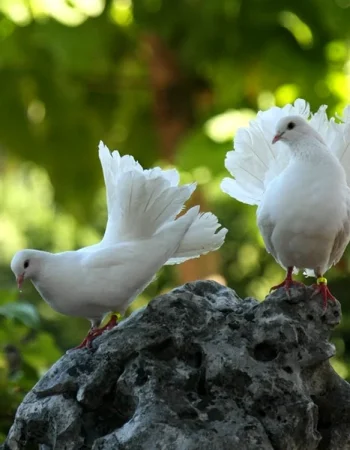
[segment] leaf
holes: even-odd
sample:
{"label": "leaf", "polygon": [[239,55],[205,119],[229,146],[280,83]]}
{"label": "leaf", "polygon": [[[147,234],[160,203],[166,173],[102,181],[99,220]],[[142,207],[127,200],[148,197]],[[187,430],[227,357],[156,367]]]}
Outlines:
{"label": "leaf", "polygon": [[38,328],[40,323],[40,318],[37,309],[32,304],[23,302],[19,303],[14,303],[10,302],[0,307],[0,315],[10,319],[17,319],[25,325],[31,328]]}

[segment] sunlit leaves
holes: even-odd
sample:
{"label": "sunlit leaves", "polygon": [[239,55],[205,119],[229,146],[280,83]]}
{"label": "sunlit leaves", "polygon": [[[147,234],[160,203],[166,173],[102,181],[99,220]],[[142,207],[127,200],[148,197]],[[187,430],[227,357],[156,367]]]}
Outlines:
{"label": "sunlit leaves", "polygon": [[38,313],[36,309],[32,304],[20,302],[16,303],[8,303],[4,305],[0,306],[0,316],[6,317],[10,319],[14,319],[18,320],[28,327],[33,328],[38,328],[40,321]]}

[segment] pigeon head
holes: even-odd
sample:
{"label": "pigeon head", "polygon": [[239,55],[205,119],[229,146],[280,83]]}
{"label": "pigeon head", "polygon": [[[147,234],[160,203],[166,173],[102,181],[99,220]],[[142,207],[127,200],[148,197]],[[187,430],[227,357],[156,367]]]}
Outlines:
{"label": "pigeon head", "polygon": [[310,138],[317,139],[320,143],[325,144],[322,138],[317,131],[312,128],[302,117],[298,116],[287,116],[279,120],[276,127],[276,133],[272,141],[272,145],[278,141],[282,141],[290,145],[304,140]]}
{"label": "pigeon head", "polygon": [[26,250],[22,250],[16,253],[12,259],[11,264],[11,269],[16,277],[18,287],[20,290],[25,279],[32,279],[36,277],[38,273],[40,268],[41,256],[39,251],[27,249]]}

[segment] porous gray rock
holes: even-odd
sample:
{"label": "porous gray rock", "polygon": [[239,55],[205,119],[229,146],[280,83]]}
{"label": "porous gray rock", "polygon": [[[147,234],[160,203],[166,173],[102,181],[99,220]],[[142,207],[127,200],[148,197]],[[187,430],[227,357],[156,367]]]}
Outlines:
{"label": "porous gray rock", "polygon": [[329,361],[336,351],[329,341],[330,330],[340,322],[340,303],[330,303],[324,312],[320,297],[311,298],[312,288],[291,288],[289,299],[282,288],[260,303],[251,298],[242,300],[230,289],[211,281],[198,281],[185,285],[155,299],[146,307],[94,341],[92,350],[77,350],[64,355],[35,386],[20,406],[4,447],[8,449],[75,450],[81,449],[104,450],[307,450],[319,449],[340,450],[350,449],[350,386],[332,370]]}

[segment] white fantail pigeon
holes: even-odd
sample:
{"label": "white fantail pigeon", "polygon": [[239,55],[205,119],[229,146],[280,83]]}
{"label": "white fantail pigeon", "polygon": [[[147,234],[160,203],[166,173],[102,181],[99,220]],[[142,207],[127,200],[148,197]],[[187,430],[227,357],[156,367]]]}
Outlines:
{"label": "white fantail pigeon", "polygon": [[91,322],[90,332],[79,347],[90,346],[92,340],[104,331],[116,325],[116,319],[114,315],[105,327],[99,327],[104,316],[112,311],[123,314],[132,301],[139,295],[152,280],[157,272],[163,265],[180,263],[217,249],[223,244],[227,230],[221,227],[215,215],[208,213],[201,214],[197,205],[181,216],[177,217],[196,188],[196,184],[179,185],[179,174],[176,169],[162,171],[159,167],[146,171],[129,154],[121,157],[116,150],[111,154],[107,147],[101,142],[99,148],[99,153],[105,180],[107,195],[108,221],[103,239],[100,243],[74,251],[69,251],[55,254],[37,250],[22,250],[16,253],[11,262],[11,268],[16,276],[20,289],[24,279],[30,279],[44,300],[54,309],[62,314],[88,318]]}
{"label": "white fantail pigeon", "polygon": [[333,119],[328,120],[325,106],[321,107],[316,114],[310,116],[309,104],[299,98],[294,105],[288,105],[283,108],[274,107],[264,112],[259,112],[257,118],[250,122],[249,128],[239,128],[234,141],[235,151],[228,152],[225,163],[226,167],[235,179],[227,178],[223,180],[221,186],[222,190],[241,202],[258,205],[257,212],[257,222],[267,250],[287,272],[286,280],[271,289],[283,286],[288,290],[293,283],[292,274],[294,269],[305,269],[307,274],[316,276],[315,293],[322,293],[324,308],[328,299],[334,299],[327,286],[327,281],[324,275],[328,269],[339,261],[350,239],[350,107],[345,108],[343,120],[338,123]]}

